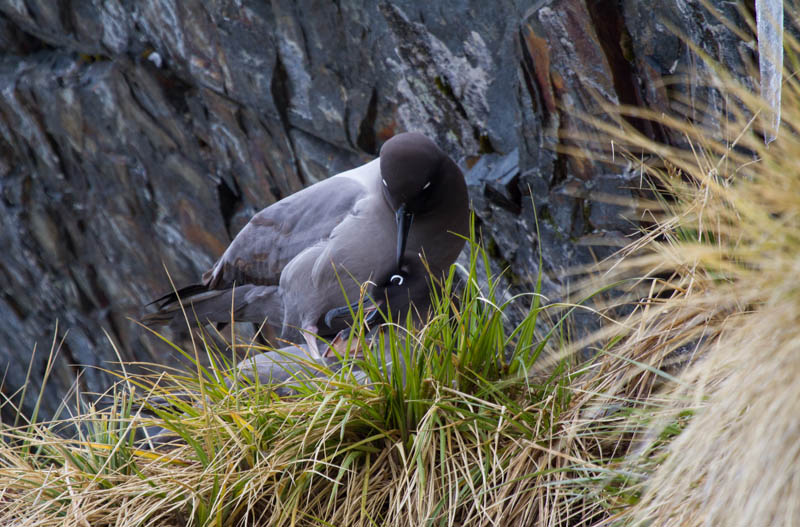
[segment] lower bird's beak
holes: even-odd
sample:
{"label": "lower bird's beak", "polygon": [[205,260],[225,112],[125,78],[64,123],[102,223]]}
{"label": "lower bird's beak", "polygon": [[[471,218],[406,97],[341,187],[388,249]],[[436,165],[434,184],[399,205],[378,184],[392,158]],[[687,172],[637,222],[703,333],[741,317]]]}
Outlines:
{"label": "lower bird's beak", "polygon": [[397,231],[397,269],[402,268],[403,261],[402,261],[405,250],[408,234],[410,230],[413,219],[413,213],[406,210],[406,205],[402,204],[396,211]]}
{"label": "lower bird's beak", "polygon": [[[346,319],[340,325],[352,324],[353,315],[358,311],[360,302],[355,302],[352,304],[331,309],[325,314],[324,321],[328,328],[333,329],[336,319]],[[383,300],[374,300],[370,298],[365,300],[363,309],[364,315],[364,322],[369,323],[374,319],[377,313],[384,302]]]}

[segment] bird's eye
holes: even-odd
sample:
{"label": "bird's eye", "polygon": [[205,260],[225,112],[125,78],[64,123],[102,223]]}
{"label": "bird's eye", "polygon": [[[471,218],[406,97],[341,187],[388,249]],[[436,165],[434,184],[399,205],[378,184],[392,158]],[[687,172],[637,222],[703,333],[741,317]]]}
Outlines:
{"label": "bird's eye", "polygon": [[401,286],[404,282],[404,278],[400,275],[396,274],[391,276],[390,281],[393,285]]}
{"label": "bird's eye", "polygon": [[431,186],[431,181],[429,181],[423,186],[422,190],[424,190]]}

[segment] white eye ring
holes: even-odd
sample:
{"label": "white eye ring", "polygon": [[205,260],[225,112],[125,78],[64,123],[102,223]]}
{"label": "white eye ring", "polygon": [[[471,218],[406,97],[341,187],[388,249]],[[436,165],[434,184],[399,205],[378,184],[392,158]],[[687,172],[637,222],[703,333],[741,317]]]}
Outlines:
{"label": "white eye ring", "polygon": [[422,189],[424,190],[428,188],[431,184],[431,181],[428,181],[423,187]]}
{"label": "white eye ring", "polygon": [[404,278],[400,275],[396,274],[391,276],[390,281],[393,285],[401,286],[404,282]]}

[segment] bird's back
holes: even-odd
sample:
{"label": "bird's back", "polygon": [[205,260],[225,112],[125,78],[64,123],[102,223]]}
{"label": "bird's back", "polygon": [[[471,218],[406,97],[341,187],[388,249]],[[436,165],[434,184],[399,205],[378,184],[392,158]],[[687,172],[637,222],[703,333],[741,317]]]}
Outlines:
{"label": "bird's back", "polygon": [[216,263],[203,277],[203,283],[213,289],[229,288],[234,284],[277,285],[285,267],[304,250],[328,239],[335,227],[351,214],[356,204],[365,194],[365,184],[357,179],[340,174],[299,191],[257,213],[239,233]]}

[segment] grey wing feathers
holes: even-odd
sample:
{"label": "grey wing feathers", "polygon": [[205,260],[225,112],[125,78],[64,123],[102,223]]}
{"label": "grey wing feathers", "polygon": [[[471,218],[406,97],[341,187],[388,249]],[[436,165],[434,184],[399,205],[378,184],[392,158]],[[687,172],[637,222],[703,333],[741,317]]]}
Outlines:
{"label": "grey wing feathers", "polygon": [[203,283],[210,289],[228,288],[234,284],[277,285],[282,271],[288,262],[305,249],[329,237],[333,228],[347,216],[366,190],[359,182],[347,178],[330,178],[296,193],[270,206],[255,215],[236,237],[219,260],[203,277]]}

